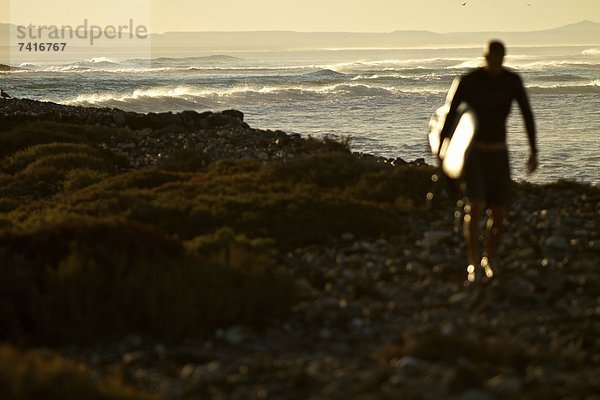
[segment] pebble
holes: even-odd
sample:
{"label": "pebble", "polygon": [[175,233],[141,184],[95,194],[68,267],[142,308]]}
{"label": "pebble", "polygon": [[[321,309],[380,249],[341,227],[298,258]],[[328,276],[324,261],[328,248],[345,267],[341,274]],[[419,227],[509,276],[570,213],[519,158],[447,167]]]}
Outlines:
{"label": "pebble", "polygon": [[146,354],[145,352],[141,351],[137,351],[133,352],[127,353],[123,355],[123,363],[126,364],[131,364],[136,363],[145,358]]}
{"label": "pebble", "polygon": [[426,248],[431,249],[439,246],[441,242],[448,239],[452,236],[452,232],[447,230],[432,230],[424,233],[423,239],[416,243]]}
{"label": "pebble", "polygon": [[423,371],[424,365],[422,361],[417,358],[410,356],[404,356],[395,364],[405,372],[412,375],[417,374]]}
{"label": "pebble", "polygon": [[233,346],[238,346],[248,340],[252,334],[249,328],[244,326],[233,326],[227,329],[217,329],[215,336],[218,338],[222,339],[227,343]]}
{"label": "pebble", "polygon": [[555,236],[551,236],[544,241],[545,246],[550,247],[548,248],[562,251],[566,251],[569,249],[570,245],[568,241],[564,238]]}
{"label": "pebble", "polygon": [[342,238],[343,241],[348,242],[353,242],[355,240],[355,236],[353,234],[349,233],[344,233],[341,238]]}

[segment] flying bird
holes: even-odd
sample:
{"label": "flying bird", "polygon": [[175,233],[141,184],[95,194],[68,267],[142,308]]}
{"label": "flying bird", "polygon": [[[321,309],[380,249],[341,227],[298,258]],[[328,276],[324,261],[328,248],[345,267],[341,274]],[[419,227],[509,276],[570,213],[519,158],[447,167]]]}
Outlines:
{"label": "flying bird", "polygon": [[5,99],[9,99],[13,97],[11,96],[7,93],[1,89],[0,90],[0,97],[4,98]]}
{"label": "flying bird", "polygon": [[461,6],[466,6],[467,4],[467,2],[465,2],[461,4],[463,5]]}

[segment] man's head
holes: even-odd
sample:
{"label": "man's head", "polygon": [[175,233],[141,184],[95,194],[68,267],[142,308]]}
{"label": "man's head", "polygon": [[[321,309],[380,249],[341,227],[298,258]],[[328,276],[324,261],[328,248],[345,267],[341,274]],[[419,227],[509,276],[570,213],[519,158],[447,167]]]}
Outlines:
{"label": "man's head", "polygon": [[505,54],[505,47],[503,43],[494,39],[493,41],[489,42],[485,57],[487,65],[486,66],[487,70],[494,75],[500,73],[502,69],[502,66]]}

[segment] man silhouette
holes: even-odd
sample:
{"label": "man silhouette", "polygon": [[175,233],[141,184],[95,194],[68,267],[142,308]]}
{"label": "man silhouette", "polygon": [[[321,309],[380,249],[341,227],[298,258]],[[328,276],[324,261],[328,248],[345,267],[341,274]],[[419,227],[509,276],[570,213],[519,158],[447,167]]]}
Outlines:
{"label": "man silhouette", "polygon": [[[463,225],[463,233],[466,241],[468,257],[467,284],[474,282],[477,275],[484,275],[488,279],[493,278],[497,249],[502,233],[510,179],[509,161],[506,140],[506,122],[513,100],[517,101],[524,119],[530,147],[530,153],[527,162],[527,172],[532,174],[537,168],[536,132],[533,115],[520,75],[503,67],[505,48],[500,41],[490,41],[485,55],[486,65],[467,74],[462,77],[454,95],[446,121],[441,133],[441,142],[448,136],[459,105],[465,101],[477,116],[478,126],[473,140],[473,144],[465,164],[463,175],[463,182],[466,186],[467,201]],[[484,206],[490,210],[486,223],[486,236],[484,256],[480,258],[479,234],[479,223]]]}

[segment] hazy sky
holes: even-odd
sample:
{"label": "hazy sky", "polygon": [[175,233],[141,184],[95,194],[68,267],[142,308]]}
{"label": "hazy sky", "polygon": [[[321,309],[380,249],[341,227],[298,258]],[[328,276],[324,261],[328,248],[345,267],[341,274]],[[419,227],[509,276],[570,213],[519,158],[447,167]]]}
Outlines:
{"label": "hazy sky", "polygon": [[438,32],[467,31],[524,31],[551,28],[587,19],[600,23],[600,0],[365,0],[118,0],[91,2],[76,0],[1,0],[0,21],[8,22],[8,2],[12,6],[11,19],[13,23],[75,24],[87,18],[98,24],[117,24],[126,13],[145,19],[150,11],[152,15],[151,30],[155,32],[174,31],[221,31],[266,30],[386,32],[397,30],[426,30]]}

